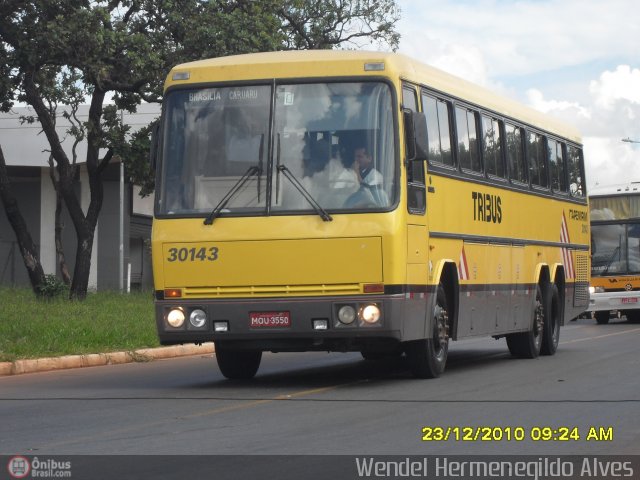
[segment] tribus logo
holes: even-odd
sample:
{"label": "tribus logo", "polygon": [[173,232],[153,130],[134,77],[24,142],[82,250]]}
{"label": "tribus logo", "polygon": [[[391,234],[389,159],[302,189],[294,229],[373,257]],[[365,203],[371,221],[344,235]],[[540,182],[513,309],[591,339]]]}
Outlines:
{"label": "tribus logo", "polygon": [[30,460],[25,457],[21,456],[13,456],[9,461],[7,467],[9,473],[11,477],[21,479],[27,477],[31,470]]}

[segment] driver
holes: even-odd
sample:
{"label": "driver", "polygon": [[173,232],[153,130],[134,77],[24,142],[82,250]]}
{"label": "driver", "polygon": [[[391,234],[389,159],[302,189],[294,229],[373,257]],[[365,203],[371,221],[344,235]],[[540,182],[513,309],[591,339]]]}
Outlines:
{"label": "driver", "polygon": [[352,167],[355,172],[360,186],[359,190],[349,197],[344,205],[347,207],[355,207],[388,206],[388,197],[386,193],[383,189],[383,176],[374,166],[373,158],[365,146],[359,146],[354,149],[354,158]]}

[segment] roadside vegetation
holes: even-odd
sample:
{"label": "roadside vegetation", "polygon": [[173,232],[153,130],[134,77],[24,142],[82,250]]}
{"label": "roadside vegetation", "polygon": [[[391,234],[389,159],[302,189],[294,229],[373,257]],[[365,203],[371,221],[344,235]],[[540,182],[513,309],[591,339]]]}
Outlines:
{"label": "roadside vegetation", "polygon": [[16,289],[0,287],[0,361],[11,361],[19,359],[132,350],[158,346],[151,292],[136,292],[128,294],[113,292],[90,293],[84,302],[70,302],[61,294],[46,301],[36,298],[30,288]]}

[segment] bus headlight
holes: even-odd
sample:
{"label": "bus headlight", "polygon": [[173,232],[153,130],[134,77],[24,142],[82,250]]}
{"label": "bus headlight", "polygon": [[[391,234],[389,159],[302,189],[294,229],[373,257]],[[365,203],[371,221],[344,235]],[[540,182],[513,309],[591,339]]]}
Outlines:
{"label": "bus headlight", "polygon": [[350,305],[344,305],[339,308],[338,313],[338,320],[342,323],[346,325],[352,324],[356,318],[356,311],[354,307]]}
{"label": "bus headlight", "polygon": [[190,324],[195,328],[199,328],[203,327],[206,323],[207,319],[206,313],[200,309],[195,309],[190,313],[189,320]]}
{"label": "bus headlight", "polygon": [[184,311],[180,308],[172,308],[168,313],[166,317],[167,322],[170,326],[174,328],[178,328],[182,327],[185,321],[185,315]]}
{"label": "bus headlight", "polygon": [[370,304],[363,307],[360,312],[360,317],[364,322],[368,324],[372,324],[376,323],[380,320],[381,316],[381,312],[378,306],[374,304]]}
{"label": "bus headlight", "polygon": [[595,287],[591,286],[589,288],[589,292],[590,294],[599,293],[604,293],[605,291],[605,289],[603,287],[599,286]]}

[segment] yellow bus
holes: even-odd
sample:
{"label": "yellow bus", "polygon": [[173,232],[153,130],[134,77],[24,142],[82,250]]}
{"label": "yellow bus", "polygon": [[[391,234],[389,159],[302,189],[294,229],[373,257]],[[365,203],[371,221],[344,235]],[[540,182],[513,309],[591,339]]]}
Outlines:
{"label": "yellow bus", "polygon": [[640,321],[640,182],[629,182],[622,184],[596,187],[590,192],[591,246],[592,262],[589,311],[593,313],[598,324],[605,324],[609,322],[612,313],[625,315],[628,321],[636,323]]}
{"label": "yellow bus", "polygon": [[251,378],[256,374],[264,351],[360,351],[365,359],[404,355],[415,377],[436,377],[444,371],[450,341],[477,336],[505,337],[511,354],[531,358],[556,352],[561,324],[587,309],[589,273],[589,221],[580,135],[574,129],[462,80],[398,54],[346,51],[307,51],[251,54],[199,61],[174,67],[166,80],[161,123],[154,140],[157,175],[152,244],[157,328],[162,345],[213,341],[221,374],[229,378]]}

